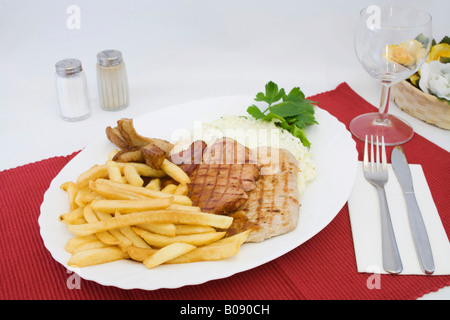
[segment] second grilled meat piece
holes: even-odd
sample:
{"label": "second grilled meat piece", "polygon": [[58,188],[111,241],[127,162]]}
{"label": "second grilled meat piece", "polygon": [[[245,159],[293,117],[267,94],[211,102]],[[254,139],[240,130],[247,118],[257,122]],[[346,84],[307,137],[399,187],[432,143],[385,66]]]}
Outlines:
{"label": "second grilled meat piece", "polygon": [[254,164],[215,164],[203,163],[198,165],[190,177],[191,181],[189,185],[189,196],[193,202],[193,205],[198,206],[205,212],[220,214],[226,214],[231,213],[243,206],[247,202],[248,196],[246,192],[253,190],[256,186],[256,182],[259,178],[259,167]]}
{"label": "second grilled meat piece", "polygon": [[248,193],[248,199],[242,207],[231,215],[234,219],[231,227],[227,230],[227,234],[230,235],[250,229],[252,230],[247,238],[246,242],[260,242],[266,239],[290,232],[296,228],[298,222],[300,205],[299,201],[298,180],[298,161],[287,149],[269,148],[261,147],[257,149],[258,153],[258,163],[261,164],[261,174],[260,178],[256,183],[256,188]]}
{"label": "second grilled meat piece", "polygon": [[169,158],[170,161],[177,165],[181,168],[186,172],[188,176],[192,174],[195,169],[197,168],[198,164],[202,163],[203,157],[203,152],[207,146],[205,142],[201,140],[197,140],[190,145],[187,149],[171,155]]}
{"label": "second grilled meat piece", "polygon": [[244,205],[248,198],[247,192],[256,187],[256,182],[259,178],[259,165],[248,163],[249,157],[249,149],[230,138],[217,139],[213,144],[206,146],[203,141],[198,150],[202,157],[197,157],[194,165],[180,165],[188,174],[191,180],[189,187],[189,196],[192,200],[194,205],[198,206],[204,211],[219,214],[228,214],[236,210]]}

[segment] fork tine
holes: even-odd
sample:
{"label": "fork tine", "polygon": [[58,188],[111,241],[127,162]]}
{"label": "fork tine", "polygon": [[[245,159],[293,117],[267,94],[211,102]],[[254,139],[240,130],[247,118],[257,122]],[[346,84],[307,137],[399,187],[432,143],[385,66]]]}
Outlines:
{"label": "fork tine", "polygon": [[[371,134],[369,143],[367,134],[365,137],[364,151],[363,160],[363,166],[365,170],[372,172],[378,172],[387,170],[387,160],[384,136],[380,136],[376,135],[375,137]],[[370,156],[369,155],[369,144],[370,143]]]}
{"label": "fork tine", "polygon": [[383,171],[387,170],[387,162],[386,151],[384,139],[384,136],[381,136],[382,142],[382,169]]}
{"label": "fork tine", "polygon": [[374,170],[374,154],[373,135],[371,135],[371,155],[370,157],[371,169],[372,173]]}
{"label": "fork tine", "polygon": [[369,163],[368,154],[368,137],[366,134],[365,139],[364,152],[364,156],[363,160],[364,168],[366,171],[368,168]]}
{"label": "fork tine", "polygon": [[379,171],[381,170],[380,161],[380,147],[378,135],[376,137],[376,170]]}

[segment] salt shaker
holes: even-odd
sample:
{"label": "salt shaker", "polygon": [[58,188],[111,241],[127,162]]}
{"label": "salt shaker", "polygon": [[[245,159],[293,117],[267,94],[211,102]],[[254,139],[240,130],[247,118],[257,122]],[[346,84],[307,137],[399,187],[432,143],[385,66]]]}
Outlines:
{"label": "salt shaker", "polygon": [[110,111],[120,110],[126,108],[129,104],[129,92],[127,76],[125,65],[120,51],[116,50],[105,50],[97,53],[97,79],[100,101],[102,109]]}
{"label": "salt shaker", "polygon": [[78,121],[89,117],[90,111],[89,102],[85,77],[82,67],[81,60],[71,58],[69,59],[64,59],[59,61],[55,64],[56,72],[56,83],[59,106],[62,118],[67,121]]}

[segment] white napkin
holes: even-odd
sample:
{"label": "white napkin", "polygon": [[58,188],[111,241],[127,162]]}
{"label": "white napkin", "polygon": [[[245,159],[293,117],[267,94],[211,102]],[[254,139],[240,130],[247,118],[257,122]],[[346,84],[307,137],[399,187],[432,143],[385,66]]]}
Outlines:
{"label": "white napkin", "polygon": [[[379,209],[379,201],[376,189],[364,177],[362,166],[362,162],[359,162],[358,172],[354,186],[348,202],[358,272],[365,273],[386,273],[382,266],[381,235],[381,227]],[[421,165],[410,165],[414,188],[418,204],[420,208],[429,238],[435,263],[435,271],[433,275],[450,275],[450,244],[445,232],[422,169]],[[417,256],[409,224],[407,209],[400,185],[390,163],[389,166],[389,180],[385,187],[393,227],[403,266],[403,274],[424,275]]]}

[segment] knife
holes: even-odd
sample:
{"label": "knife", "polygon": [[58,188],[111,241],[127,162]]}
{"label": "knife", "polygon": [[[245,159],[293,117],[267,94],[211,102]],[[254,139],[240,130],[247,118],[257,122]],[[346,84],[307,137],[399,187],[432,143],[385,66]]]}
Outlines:
{"label": "knife", "polygon": [[410,169],[406,159],[405,153],[401,147],[398,146],[393,149],[391,156],[391,164],[403,191],[404,197],[407,205],[410,227],[413,237],[418,257],[423,271],[427,274],[432,274],[435,269],[434,261],[428,236],[420,210],[415,196]]}

